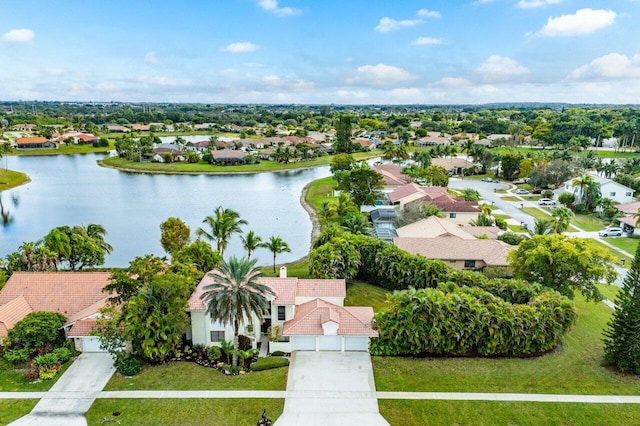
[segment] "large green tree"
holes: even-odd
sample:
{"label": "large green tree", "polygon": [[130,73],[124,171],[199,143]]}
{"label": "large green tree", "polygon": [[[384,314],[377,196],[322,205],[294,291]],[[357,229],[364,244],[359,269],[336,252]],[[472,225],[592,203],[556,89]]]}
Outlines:
{"label": "large green tree", "polygon": [[263,244],[263,247],[267,248],[273,255],[273,272],[276,273],[276,255],[285,252],[292,252],[288,245],[281,237],[277,236],[271,236],[270,239]]}
{"label": "large green tree", "polygon": [[215,210],[213,216],[208,216],[202,221],[210,227],[209,233],[200,227],[197,232],[198,236],[202,236],[209,241],[214,241],[216,244],[216,249],[222,257],[232,235],[241,232],[240,226],[247,224],[246,220],[241,219],[239,213],[231,209],[225,208],[218,206]]}
{"label": "large green tree", "polygon": [[640,246],[638,246],[634,258],[625,278],[622,290],[619,291],[615,303],[617,307],[604,333],[604,349],[605,359],[609,364],[614,365],[622,372],[631,372],[635,374],[640,374],[640,334],[638,328],[640,321]]}
{"label": "large green tree", "polygon": [[174,253],[172,257],[172,263],[191,264],[200,272],[201,276],[214,269],[219,265],[222,259],[220,253],[212,249],[211,245],[201,240],[198,240],[186,245],[180,251]]}
{"label": "large green tree", "polygon": [[208,274],[213,280],[212,284],[205,286],[202,298],[207,308],[206,312],[210,315],[211,319],[232,326],[234,331],[234,341],[233,366],[237,365],[238,340],[240,325],[256,316],[258,321],[262,321],[264,316],[268,311],[269,304],[267,296],[275,293],[267,286],[258,282],[257,278],[261,275],[259,269],[255,268],[256,259],[250,260],[245,258],[239,259],[232,257],[227,261],[223,261],[217,270],[212,271]]}
{"label": "large green tree", "polygon": [[336,132],[336,139],[333,145],[335,153],[349,153],[353,152],[353,145],[351,141],[352,119],[351,115],[347,114],[340,114],[337,119],[336,126],[335,124]]}
{"label": "large green tree", "polygon": [[615,259],[607,250],[596,245],[592,240],[567,237],[561,234],[551,235],[533,235],[531,239],[521,242],[518,249],[509,253],[508,259],[515,278],[519,278],[551,288],[572,299],[575,291],[579,291],[589,300],[601,300],[602,296],[596,285],[605,279],[609,284],[615,280],[616,273],[612,263]]}
{"label": "large green tree", "polygon": [[245,236],[241,236],[241,240],[244,248],[247,252],[247,258],[250,259],[253,252],[257,249],[264,246],[263,242],[261,237],[255,234],[255,232],[251,230]]}
{"label": "large green tree", "polygon": [[45,246],[54,253],[57,253],[57,261],[61,263],[67,262],[68,266],[72,271],[81,270],[86,267],[93,267],[101,265],[105,262],[105,255],[111,253],[113,249],[105,240],[107,232],[103,226],[95,224],[89,224],[89,226],[79,225],[71,227],[67,226],[62,226],[51,230],[44,239]]}
{"label": "large green tree", "polygon": [[171,217],[160,224],[161,234],[161,239],[160,241],[163,248],[169,255],[181,249],[187,244],[189,243],[190,237],[190,228],[180,219],[176,217]]}
{"label": "large green tree", "polygon": [[337,171],[334,175],[338,184],[338,189],[347,192],[351,197],[353,201],[357,206],[368,205],[372,205],[379,199],[384,183],[382,175],[370,168],[366,162],[362,162],[353,166],[350,170],[342,171]]}

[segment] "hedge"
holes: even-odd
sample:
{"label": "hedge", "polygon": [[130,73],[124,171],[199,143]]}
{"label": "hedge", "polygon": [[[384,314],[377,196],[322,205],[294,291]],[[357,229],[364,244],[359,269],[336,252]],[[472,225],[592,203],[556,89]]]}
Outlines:
{"label": "hedge", "polygon": [[287,358],[275,357],[271,357],[259,358],[258,360],[250,365],[250,369],[254,371],[259,371],[277,368],[283,367],[289,365],[289,359]]}

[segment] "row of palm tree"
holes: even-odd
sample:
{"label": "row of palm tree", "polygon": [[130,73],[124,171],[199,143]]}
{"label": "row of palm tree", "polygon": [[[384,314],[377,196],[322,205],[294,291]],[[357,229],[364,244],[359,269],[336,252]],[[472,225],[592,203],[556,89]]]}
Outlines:
{"label": "row of palm tree", "polygon": [[[214,210],[214,215],[206,217],[202,222],[208,225],[209,231],[202,228],[197,229],[197,235],[211,242],[215,242],[216,249],[222,257],[228,246],[229,241],[234,234],[242,232],[241,226],[249,223],[245,220],[240,218],[240,214],[234,210],[219,206]],[[280,236],[271,236],[269,240],[265,241],[253,231],[249,231],[245,236],[241,236],[242,243],[244,248],[247,252],[247,258],[250,259],[253,252],[259,248],[266,248],[273,253],[273,270],[275,274],[276,259],[278,254],[291,251],[287,243]]]}

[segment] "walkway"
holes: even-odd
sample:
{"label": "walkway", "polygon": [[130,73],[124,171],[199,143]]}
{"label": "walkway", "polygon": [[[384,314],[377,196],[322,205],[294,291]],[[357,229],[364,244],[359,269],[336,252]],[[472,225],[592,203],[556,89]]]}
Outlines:
{"label": "walkway", "polygon": [[299,352],[292,353],[289,371],[285,404],[283,413],[273,425],[278,426],[314,426],[318,425],[349,426],[363,425],[372,426],[389,426],[389,424],[379,413],[370,355],[365,352]]}
{"label": "walkway", "polygon": [[38,426],[42,425],[53,426],[87,426],[85,415],[115,371],[112,359],[109,353],[82,353],[52,387],[49,391],[45,393],[30,414],[19,419],[10,424],[16,426]]}

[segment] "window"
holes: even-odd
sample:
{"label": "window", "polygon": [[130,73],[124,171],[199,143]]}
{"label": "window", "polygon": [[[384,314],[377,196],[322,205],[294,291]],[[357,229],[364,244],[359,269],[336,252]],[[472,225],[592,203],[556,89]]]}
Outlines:
{"label": "window", "polygon": [[277,320],[280,321],[284,321],[286,318],[285,306],[278,306],[277,315]]}
{"label": "window", "polygon": [[465,260],[464,263],[464,267],[467,268],[475,268],[475,265],[476,261],[474,260]]}
{"label": "window", "polygon": [[225,339],[224,331],[223,330],[221,331],[211,331],[210,334],[210,338],[211,342],[218,342]]}
{"label": "window", "polygon": [[449,218],[456,218],[456,213],[449,213]]}
{"label": "window", "polygon": [[632,196],[632,192],[627,192],[626,191],[625,196],[629,197]]}
{"label": "window", "polygon": [[610,195],[611,196],[615,196],[616,194],[616,192],[610,192],[609,196]]}

